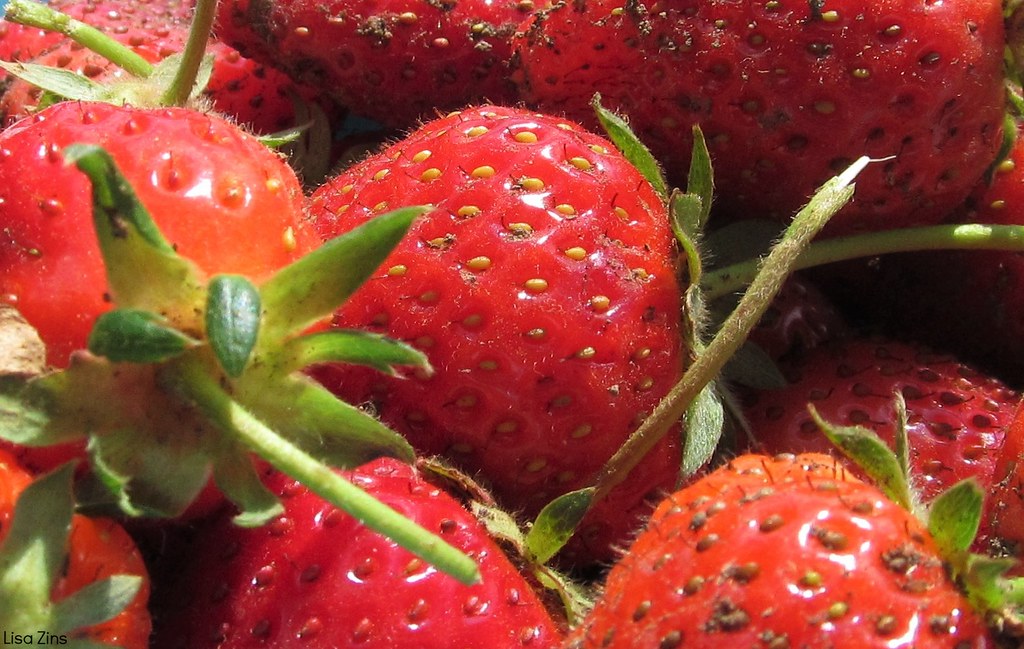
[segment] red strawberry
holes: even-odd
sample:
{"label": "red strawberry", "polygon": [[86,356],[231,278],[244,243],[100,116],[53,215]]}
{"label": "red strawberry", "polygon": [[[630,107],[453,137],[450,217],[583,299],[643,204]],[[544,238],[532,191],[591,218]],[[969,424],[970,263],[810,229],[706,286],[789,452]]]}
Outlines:
{"label": "red strawberry", "polygon": [[[664,203],[644,178],[606,141],[573,123],[512,108],[482,106],[429,122],[405,139],[335,177],[313,193],[307,210],[323,237],[332,237],[402,204],[430,204],[434,209],[419,220],[373,280],[356,292],[336,317],[337,326],[364,328],[410,342],[426,351],[435,372],[390,378],[351,367],[327,367],[316,376],[353,403],[368,401],[383,420],[404,434],[422,453],[447,455],[472,472],[479,472],[507,505],[532,515],[556,495],[589,485],[595,473],[680,376],[683,359],[676,252]],[[623,539],[646,510],[645,497],[673,485],[678,468],[679,445],[671,434],[583,526],[577,540],[588,547],[584,554],[610,559],[609,545]]]}
{"label": "red strawberry", "polygon": [[[272,133],[297,125],[296,102],[316,102],[336,116],[338,111],[327,101],[319,101],[320,92],[294,82],[280,70],[244,57],[236,50],[217,40],[211,40],[209,50],[215,57],[212,75],[205,91],[216,109],[259,133]],[[157,2],[134,2],[127,0],[54,0],[50,6],[108,34],[153,64],[184,49],[195,4],[194,0],[161,0]],[[102,56],[85,49],[67,37],[56,35],[47,38],[48,46],[32,56],[21,54],[17,60],[69,70],[103,83],[127,77],[126,72]],[[37,107],[41,90],[25,80],[11,79],[0,100],[0,114],[7,125],[31,112]],[[3,22],[14,28],[28,29],[19,25]]]}
{"label": "red strawberry", "polygon": [[181,108],[142,109],[98,103],[63,102],[0,133],[0,200],[5,208],[0,215],[0,300],[16,307],[39,332],[48,349],[49,363],[63,367],[72,351],[83,348],[95,318],[109,308],[104,270],[92,229],[90,186],[85,176],[64,162],[62,149],[72,143],[87,142],[101,145],[109,150],[171,241],[208,273],[231,272],[262,278],[314,247],[314,236],[301,218],[301,189],[294,173],[278,155],[222,117]]}
{"label": "red strawberry", "polygon": [[512,35],[534,4],[517,0],[373,0],[341,0],[325,5],[312,1],[270,2],[263,0],[233,0],[220,3],[218,35],[245,55],[281,67],[297,79],[317,88],[325,88],[354,113],[405,129],[419,118],[479,101],[508,102],[515,98],[507,78]]}
{"label": "red strawberry", "polygon": [[675,647],[847,647],[861,649],[899,646],[964,648],[996,646],[979,616],[949,578],[935,543],[924,526],[910,513],[886,498],[879,490],[848,475],[825,455],[795,457],[743,456],[667,498],[658,507],[647,528],[608,575],[603,594],[586,620],[575,630],[566,646],[573,649]]}
{"label": "red strawberry", "polygon": [[518,46],[525,97],[531,106],[593,123],[589,102],[596,91],[608,107],[628,116],[633,128],[678,179],[688,166],[692,124],[701,125],[715,163],[718,209],[738,215],[788,219],[823,181],[862,155],[887,159],[866,169],[857,181],[857,197],[830,224],[832,232],[887,228],[942,217],[936,210],[962,202],[996,155],[1001,142],[1004,32],[1001,3],[993,0],[930,4],[916,0],[856,0],[747,2],[686,0],[677,2],[584,0],[556,3],[538,15]]}
{"label": "red strawberry", "polygon": [[[132,539],[118,523],[110,519],[88,517],[76,514],[70,518],[70,533],[65,543],[63,565],[59,565],[52,593],[52,602],[65,600],[89,585],[115,575],[130,575],[140,577],[141,583],[130,603],[110,619],[69,632],[44,627],[56,620],[33,616],[38,613],[33,607],[37,602],[27,600],[7,601],[0,611],[4,647],[19,644],[64,644],[77,639],[109,644],[128,649],[144,649],[149,646],[151,619],[148,604],[150,586],[146,567]],[[33,480],[31,474],[16,464],[12,456],[0,449],[0,578],[10,577],[14,568],[3,544],[12,530],[16,504]],[[0,596],[27,596],[28,590],[11,591],[13,579],[0,579]],[[64,487],[66,499],[70,499],[70,482],[55,487]],[[23,585],[36,575],[20,575]],[[31,639],[27,642],[15,640],[15,636]],[[18,567],[30,565],[23,558]],[[44,525],[37,525],[41,535]],[[36,543],[42,544],[45,540],[37,538]],[[48,513],[57,517],[57,511]]]}
{"label": "red strawberry", "polygon": [[154,644],[157,649],[217,647],[221,649],[262,646],[365,647],[429,649],[435,647],[493,648],[498,647],[557,647],[561,638],[560,627],[529,584],[466,509],[447,493],[429,483],[412,466],[391,460],[377,460],[350,473],[353,482],[472,556],[479,563],[482,581],[472,586],[461,585],[287,478],[274,474],[268,484],[285,500],[285,513],[266,527],[241,530],[226,517],[203,529],[169,598]]}
{"label": "red strawberry", "polygon": [[[784,389],[760,391],[744,409],[757,449],[769,453],[828,452],[834,448],[812,419],[807,407],[810,402],[825,421],[840,426],[866,426],[891,445],[895,442],[898,418],[894,398],[897,393],[903,397],[907,407],[911,467],[923,500],[927,502],[964,478],[975,477],[988,489],[994,483],[997,460],[1020,395],[996,379],[986,376],[948,355],[934,353],[920,346],[886,340],[856,338],[816,349],[798,362],[782,366],[790,381]],[[989,520],[985,520],[980,542],[987,543]]]}

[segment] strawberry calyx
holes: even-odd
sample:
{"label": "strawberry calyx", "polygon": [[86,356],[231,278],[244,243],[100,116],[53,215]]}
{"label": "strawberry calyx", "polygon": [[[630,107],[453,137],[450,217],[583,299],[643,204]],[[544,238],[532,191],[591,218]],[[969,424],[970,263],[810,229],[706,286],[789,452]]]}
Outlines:
{"label": "strawberry calyx", "polygon": [[18,498],[10,525],[0,546],[0,601],[18,605],[0,607],[0,627],[13,634],[28,633],[33,640],[37,637],[68,639],[78,631],[106,622],[119,614],[132,602],[142,585],[143,579],[140,575],[114,575],[97,581],[55,602],[52,594],[69,555],[68,543],[74,511],[73,481],[74,463],[69,463],[37,479],[28,485]]}
{"label": "strawberry calyx", "polygon": [[374,271],[424,209],[413,207],[397,210],[329,242],[257,285],[242,276],[224,275],[207,278],[192,262],[178,255],[157,228],[107,152],[93,145],[68,146],[65,156],[91,179],[94,223],[115,308],[96,321],[87,349],[74,353],[67,369],[26,380],[11,376],[0,382],[0,436],[19,444],[41,446],[86,439],[94,475],[122,511],[133,516],[177,517],[193,502],[212,477],[222,492],[238,509],[237,524],[259,526],[280,513],[281,504],[262,483],[252,457],[259,457],[414,553],[469,584],[478,577],[473,560],[343,479],[333,468],[350,468],[384,455],[414,461],[413,449],[402,437],[360,409],[339,400],[300,370],[315,362],[354,362],[389,371],[402,364],[430,372],[426,356],[403,343],[359,332],[312,331]]}
{"label": "strawberry calyx", "polygon": [[824,420],[811,403],[808,409],[814,421],[826,437],[877,486],[892,500],[909,511],[924,523],[936,544],[952,578],[960,587],[976,610],[981,611],[995,630],[1006,637],[1024,638],[1024,578],[1008,574],[1019,563],[1015,558],[984,555],[971,550],[981,524],[985,494],[976,478],[968,478],[956,483],[925,505],[914,487],[909,455],[910,447],[907,431],[906,407],[901,394],[894,394],[897,421],[895,441],[892,448],[872,430],[861,426],[840,426]]}

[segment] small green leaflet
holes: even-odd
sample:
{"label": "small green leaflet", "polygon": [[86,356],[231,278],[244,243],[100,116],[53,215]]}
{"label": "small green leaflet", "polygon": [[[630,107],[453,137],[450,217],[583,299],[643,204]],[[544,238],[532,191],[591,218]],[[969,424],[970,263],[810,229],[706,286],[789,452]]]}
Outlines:
{"label": "small green leaflet", "polygon": [[179,355],[197,342],[176,329],[162,325],[161,317],[147,311],[135,309],[116,309],[98,316],[88,340],[88,350],[96,355],[104,357],[114,362],[152,363],[164,361]]}
{"label": "small green leaflet", "polygon": [[581,520],[588,510],[595,494],[595,489],[591,487],[561,495],[547,504],[538,515],[526,536],[526,547],[529,554],[539,563],[546,563],[561,549],[574,533]]}
{"label": "small green leaflet", "polygon": [[0,61],[0,68],[12,75],[46,91],[62,98],[85,101],[101,101],[108,91],[101,85],[82,75],[69,70],[31,63],[16,63]]}
{"label": "small green leaflet", "polygon": [[357,330],[334,330],[310,334],[293,339],[287,343],[282,355],[288,359],[287,367],[298,370],[320,363],[335,362],[368,366],[388,375],[396,375],[395,367],[402,366],[415,367],[431,373],[432,369],[426,355],[415,348],[401,341],[374,333]]}
{"label": "small green leaflet", "polygon": [[638,169],[664,200],[669,196],[668,184],[656,159],[647,147],[641,142],[630,128],[624,119],[602,106],[600,94],[595,94],[591,103],[599,121],[610,139],[622,153],[630,163]]}
{"label": "small green leaflet", "polygon": [[723,405],[717,394],[716,384],[713,380],[703,387],[685,412],[685,435],[681,465],[681,475],[685,478],[691,477],[710,461],[722,437],[725,419]]}
{"label": "small green leaflet", "polygon": [[700,199],[701,211],[692,219],[687,222],[687,230],[690,234],[703,232],[708,218],[710,216],[714,193],[713,169],[710,154],[702,131],[698,125],[693,126],[693,145],[691,151],[691,158],[687,181],[687,193]]}
{"label": "small green leaflet", "polygon": [[830,441],[868,475],[889,498],[906,509],[913,511],[915,502],[908,479],[904,472],[899,459],[889,446],[872,430],[858,426],[836,426],[824,420],[811,403],[807,405],[808,409],[813,419]]}
{"label": "small green leaflet", "polygon": [[983,509],[984,493],[978,483],[973,479],[966,479],[954,485],[933,500],[928,511],[928,529],[935,540],[943,556],[948,557],[968,551],[978,532]]}
{"label": "small green leaflet", "polygon": [[263,339],[269,345],[278,345],[286,336],[299,332],[321,318],[329,315],[369,278],[404,236],[415,219],[427,210],[423,207],[406,207],[384,214],[368,221],[358,228],[331,240],[278,272],[259,288],[266,313]]}
{"label": "small green leaflet", "polygon": [[267,523],[284,512],[283,506],[274,494],[268,490],[259,477],[249,456],[244,453],[223,453],[217,457],[214,466],[214,479],[217,486],[232,502],[238,504],[239,512],[233,519],[234,523],[241,527],[257,527]]}
{"label": "small green leaflet", "polygon": [[238,377],[246,367],[256,343],[262,314],[260,294],[254,285],[245,277],[238,275],[218,275],[211,279],[208,288],[206,311],[206,328],[207,338],[219,362],[230,377]]}

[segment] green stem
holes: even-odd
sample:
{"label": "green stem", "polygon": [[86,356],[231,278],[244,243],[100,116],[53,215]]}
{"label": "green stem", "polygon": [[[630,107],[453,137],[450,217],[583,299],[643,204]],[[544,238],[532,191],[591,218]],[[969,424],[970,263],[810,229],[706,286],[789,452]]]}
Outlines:
{"label": "green stem", "polygon": [[70,17],[43,4],[29,0],[9,0],[3,18],[8,21],[60,33],[110,61],[135,76],[143,78],[150,76],[154,67],[142,57],[127,47],[96,28]]}
{"label": "green stem", "polygon": [[189,36],[185,46],[180,65],[173,80],[161,100],[162,105],[180,106],[186,105],[193,92],[201,65],[204,58],[216,16],[217,0],[197,0],[190,28]]}
{"label": "green stem", "polygon": [[[934,250],[989,250],[1024,251],[1024,226],[1014,225],[971,224],[926,226],[860,234],[813,242],[797,259],[793,270],[798,270],[836,262],[885,254]],[[705,273],[701,284],[706,298],[712,300],[740,290],[750,283],[759,270],[759,259],[750,259]]]}
{"label": "green stem", "polygon": [[597,502],[615,486],[627,478],[629,473],[683,416],[687,409],[702,389],[719,375],[724,365],[744,342],[751,329],[755,326],[789,275],[802,252],[830,219],[853,195],[852,180],[870,160],[862,157],[841,175],[828,181],[805,208],[796,215],[781,239],[764,259],[739,303],[707,346],[697,357],[681,379],[640,426],[605,465],[595,484],[596,491],[592,502]]}
{"label": "green stem", "polygon": [[175,387],[195,403],[221,429],[235,436],[239,441],[277,469],[301,482],[314,492],[378,532],[465,584],[477,583],[480,579],[479,568],[472,559],[439,537],[375,498],[267,427],[228,395],[196,358],[184,360],[176,366]]}

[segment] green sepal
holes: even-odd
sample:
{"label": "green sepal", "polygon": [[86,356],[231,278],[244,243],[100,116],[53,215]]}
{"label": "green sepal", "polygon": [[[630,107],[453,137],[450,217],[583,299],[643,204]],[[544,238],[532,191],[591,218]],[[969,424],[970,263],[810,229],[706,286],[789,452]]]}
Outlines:
{"label": "green sepal", "polygon": [[99,315],[89,335],[87,346],[90,352],[114,362],[153,363],[164,361],[179,355],[198,342],[180,331],[164,325],[164,319],[152,312],[136,309],[117,309]]}
{"label": "green sepal", "polygon": [[65,99],[85,101],[102,101],[108,91],[103,86],[85,76],[69,70],[40,64],[0,61],[0,68],[9,74],[37,87],[55,96]]}
{"label": "green sepal", "polygon": [[561,550],[572,536],[593,502],[595,490],[592,486],[560,495],[551,501],[539,512],[525,538],[527,553],[541,564],[545,563]]}
{"label": "green sepal", "polygon": [[761,390],[772,390],[781,389],[787,386],[788,382],[776,363],[761,346],[748,340],[744,343],[728,361],[723,370],[724,375],[728,378],[728,382]]}
{"label": "green sepal", "polygon": [[669,192],[668,185],[661,168],[656,159],[647,147],[638,138],[622,117],[603,107],[600,94],[595,94],[590,103],[602,127],[610,139],[627,159],[648,181],[663,199],[667,199]]}
{"label": "green sepal", "polygon": [[0,549],[0,601],[19,602],[13,611],[0,606],[0,626],[8,630],[34,633],[38,628],[22,626],[29,623],[40,623],[50,618],[51,591],[58,578],[67,554],[67,541],[70,531],[74,507],[72,487],[74,465],[69,463],[29,484],[18,498],[10,525]]}
{"label": "green sepal", "polygon": [[261,481],[250,457],[241,448],[234,452],[221,454],[215,463],[213,474],[215,483],[228,499],[238,507],[239,512],[233,519],[234,523],[241,527],[260,527],[284,513],[284,508],[280,501]]}
{"label": "green sepal", "polygon": [[308,327],[320,319],[329,315],[368,279],[405,235],[415,219],[427,210],[423,207],[407,207],[390,212],[370,220],[354,230],[330,240],[312,252],[282,269],[259,288],[266,313],[260,345],[267,346],[278,346],[283,339]]}
{"label": "green sepal", "polygon": [[824,420],[811,403],[807,407],[813,419],[829,440],[845,455],[849,458],[892,500],[901,506],[911,511],[915,510],[915,500],[908,480],[899,459],[889,446],[872,430],[859,426],[838,426]]}
{"label": "green sepal", "polygon": [[[121,307],[165,313],[171,297],[180,310],[177,314],[184,322],[175,324],[183,327],[194,315],[195,308],[204,303],[201,275],[192,263],[177,255],[173,247],[163,236],[108,152],[97,146],[74,144],[65,148],[65,157],[90,178],[92,189],[93,221],[106,268],[108,281],[114,301]],[[147,281],[140,281],[140,275],[144,275]]]}
{"label": "green sepal", "polygon": [[85,432],[75,417],[62,416],[56,400],[56,394],[61,390],[52,383],[60,383],[61,379],[46,377],[30,380],[14,377],[0,377],[0,438],[20,445],[31,446],[45,446],[74,441],[85,437]]}
{"label": "green sepal", "polygon": [[396,374],[395,368],[400,366],[413,367],[432,374],[432,368],[426,355],[417,349],[401,341],[374,333],[358,330],[333,330],[306,335],[287,341],[281,355],[288,360],[288,369],[299,370],[320,363],[334,362],[367,366],[391,376]]}
{"label": "green sepal", "polygon": [[977,481],[969,478],[957,483],[932,500],[929,507],[927,523],[929,531],[936,542],[942,555],[948,557],[968,551],[977,535],[983,511],[984,493]]}
{"label": "green sepal", "polygon": [[725,421],[724,409],[720,398],[718,397],[716,383],[712,381],[703,387],[685,412],[685,433],[680,472],[684,479],[692,476],[709,462],[718,446],[723,434]]}
{"label": "green sepal", "polygon": [[[174,82],[182,63],[184,55],[183,53],[175,53],[161,60],[153,66],[151,73],[145,77],[145,82],[157,92],[166,93]],[[213,73],[215,57],[212,53],[207,53],[203,57],[197,71],[191,95],[193,98],[198,96],[207,88]]]}
{"label": "green sepal", "polygon": [[259,380],[250,383],[248,377],[237,384],[235,397],[238,402],[276,432],[321,461],[340,468],[353,468],[378,457],[390,456],[412,463],[416,452],[405,438],[362,410],[339,399],[324,387],[304,375],[294,374],[276,380],[273,391],[264,389],[266,383]]}
{"label": "green sepal", "polygon": [[[192,431],[186,432],[169,422],[165,429],[125,428],[90,437],[88,448],[93,471],[114,497],[120,510],[131,516],[170,518],[180,516],[197,497],[209,481],[210,465],[208,457],[191,437]],[[177,434],[190,439],[177,440],[172,437]]]}
{"label": "green sepal", "polygon": [[698,125],[694,125],[692,130],[693,138],[693,144],[691,150],[691,157],[687,180],[687,193],[700,198],[700,211],[690,216],[686,223],[689,233],[699,233],[704,231],[707,221],[710,216],[714,194],[714,180],[712,164],[710,154],[702,131]]}
{"label": "green sepal", "polygon": [[260,294],[256,287],[245,277],[237,275],[219,275],[212,278],[208,286],[207,302],[205,318],[207,339],[223,369],[232,377],[239,377],[248,363],[256,344],[262,315]]}
{"label": "green sepal", "polygon": [[142,585],[143,577],[136,575],[115,575],[90,583],[69,596],[54,604],[54,634],[68,635],[77,630],[97,625],[106,622],[120,614],[134,600]]}
{"label": "green sepal", "polygon": [[303,137],[304,133],[308,128],[308,125],[298,125],[291,128],[264,135],[258,135],[259,141],[265,146],[272,149],[279,149],[298,141]]}
{"label": "green sepal", "polygon": [[687,264],[688,275],[687,279],[691,288],[699,286],[703,272],[703,262],[698,243],[699,232],[692,229],[688,222],[698,217],[703,208],[703,202],[697,195],[674,191],[669,200],[669,208],[672,228],[676,238],[682,248]]}

